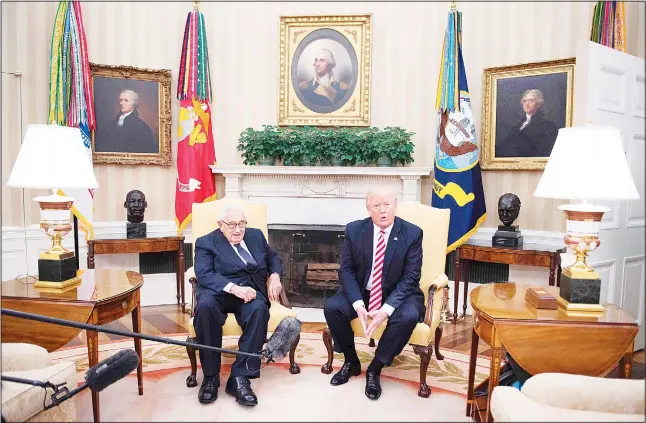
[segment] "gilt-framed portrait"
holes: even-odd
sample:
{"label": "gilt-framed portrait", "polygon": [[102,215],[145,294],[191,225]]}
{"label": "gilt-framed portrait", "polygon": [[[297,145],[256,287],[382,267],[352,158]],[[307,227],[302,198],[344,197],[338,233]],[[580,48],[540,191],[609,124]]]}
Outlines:
{"label": "gilt-framed portrait", "polygon": [[92,155],[94,163],[130,164],[146,164],[168,166],[172,165],[171,139],[171,71],[146,69],[124,66],[103,65],[90,63],[96,120],[96,127],[92,134]]}
{"label": "gilt-framed portrait", "polygon": [[370,81],[371,59],[371,14],[362,15],[306,16],[282,16],[280,20],[280,52],[278,126],[298,125],[327,126],[370,126]]}
{"label": "gilt-framed portrait", "polygon": [[544,170],[560,128],[572,126],[575,58],[564,59],[484,69],[484,87],[483,91],[481,169],[486,170]]}

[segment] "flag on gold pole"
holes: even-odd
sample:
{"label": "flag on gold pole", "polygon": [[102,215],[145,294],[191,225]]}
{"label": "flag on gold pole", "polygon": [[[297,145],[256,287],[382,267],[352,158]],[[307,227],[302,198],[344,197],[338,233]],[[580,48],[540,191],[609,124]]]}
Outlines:
{"label": "flag on gold pole", "polygon": [[194,2],[193,10],[187,16],[183,41],[178,80],[177,97],[180,102],[178,123],[177,174],[175,208],[176,224],[180,235],[191,221],[193,203],[202,203],[216,199],[214,176],[209,166],[215,164],[215,154],[210,105],[212,98],[208,50],[204,16],[199,11],[198,2]]}
{"label": "flag on gold pole", "polygon": [[[91,132],[95,127],[94,102],[88,53],[80,1],[60,1],[55,19],[51,43],[48,123],[79,128],[89,160],[92,163]],[[58,194],[75,198],[72,211],[79,221],[80,228],[85,234],[86,239],[93,239],[93,234],[94,189],[68,189],[59,186]]]}
{"label": "flag on gold pole", "polygon": [[623,1],[598,1],[594,9],[590,40],[608,47],[624,52],[626,52],[625,6]]}

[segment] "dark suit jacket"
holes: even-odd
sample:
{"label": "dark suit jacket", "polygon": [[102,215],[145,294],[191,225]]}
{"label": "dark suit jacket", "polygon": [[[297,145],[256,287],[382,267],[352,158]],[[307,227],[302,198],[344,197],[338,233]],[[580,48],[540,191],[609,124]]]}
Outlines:
{"label": "dark suit jacket", "polygon": [[[424,297],[419,285],[421,276],[422,258],[422,246],[423,232],[421,228],[396,216],[387,244],[382,273],[382,294],[385,302],[395,309],[405,301],[411,301],[420,309],[420,321],[423,320],[425,312]],[[363,300],[362,295],[366,288],[372,270],[373,254],[374,225],[371,218],[349,223],[346,227],[339,272],[340,287],[339,292],[345,294],[351,304],[359,300]]]}
{"label": "dark suit jacket", "polygon": [[558,133],[558,129],[555,123],[546,118],[542,110],[538,110],[532,117],[529,124],[520,132],[520,128],[527,118],[524,118],[513,127],[503,142],[496,145],[496,157],[549,157]]}
{"label": "dark suit jacket", "polygon": [[100,152],[121,152],[144,153],[159,153],[159,143],[154,137],[152,131],[146,122],[140,118],[136,109],[124,119],[123,126],[118,126],[118,121],[121,114],[119,113],[116,118],[97,130],[95,146],[95,151]]}
{"label": "dark suit jacket", "polygon": [[194,268],[198,283],[196,292],[198,296],[203,292],[209,292],[215,295],[232,295],[223,290],[230,281],[236,285],[253,287],[257,292],[257,299],[262,294],[266,303],[269,304],[267,289],[267,279],[269,274],[276,273],[282,276],[282,261],[275,251],[269,246],[261,230],[253,228],[247,228],[243,239],[252,256],[257,261],[258,265],[254,270],[249,270],[237,254],[220,229],[198,238],[195,243],[195,259]]}

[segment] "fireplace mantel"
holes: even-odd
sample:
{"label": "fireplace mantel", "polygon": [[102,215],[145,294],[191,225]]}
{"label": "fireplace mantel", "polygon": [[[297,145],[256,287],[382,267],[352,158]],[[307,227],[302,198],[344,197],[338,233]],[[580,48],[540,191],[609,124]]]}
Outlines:
{"label": "fireplace mantel", "polygon": [[225,178],[225,196],[265,202],[268,210],[268,224],[337,225],[344,225],[350,221],[367,217],[365,206],[365,195],[369,189],[380,186],[388,186],[393,189],[399,199],[405,201],[421,201],[421,177],[431,175],[432,168],[408,167],[380,167],[278,166],[215,165],[210,167],[214,174],[222,174]]}

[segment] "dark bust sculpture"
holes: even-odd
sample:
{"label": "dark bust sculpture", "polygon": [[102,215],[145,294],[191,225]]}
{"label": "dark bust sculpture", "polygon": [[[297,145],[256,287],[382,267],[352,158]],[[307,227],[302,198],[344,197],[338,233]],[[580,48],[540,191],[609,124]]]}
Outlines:
{"label": "dark bust sculpture", "polygon": [[127,221],[133,223],[141,223],[144,219],[144,214],[147,204],[144,193],[138,190],[133,190],[127,193],[124,206],[127,210]]}
{"label": "dark bust sculpture", "polygon": [[513,222],[517,219],[520,211],[521,203],[519,197],[514,194],[510,193],[505,193],[499,198],[498,207],[498,214],[501,221],[505,226],[511,226]]}
{"label": "dark bust sculpture", "polygon": [[144,221],[144,214],[147,204],[144,193],[139,190],[131,190],[126,196],[124,206],[127,210],[127,239],[140,238],[146,238],[146,224]]}
{"label": "dark bust sculpture", "polygon": [[511,193],[505,193],[499,198],[498,205],[498,214],[503,225],[499,225],[497,230],[492,238],[492,242],[494,246],[509,247],[522,247],[523,241],[522,233],[518,229],[518,225],[512,225],[519,215],[521,204],[519,197]]}

